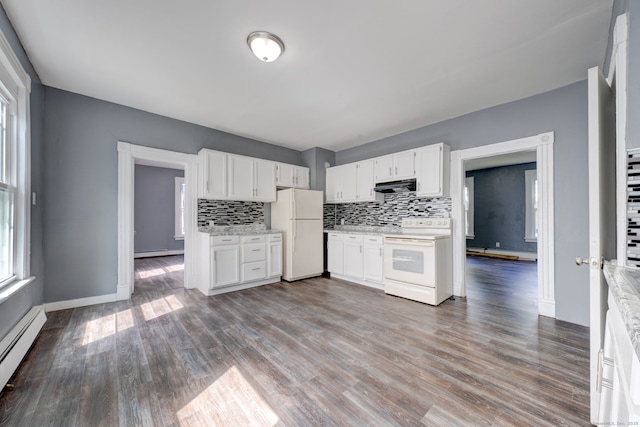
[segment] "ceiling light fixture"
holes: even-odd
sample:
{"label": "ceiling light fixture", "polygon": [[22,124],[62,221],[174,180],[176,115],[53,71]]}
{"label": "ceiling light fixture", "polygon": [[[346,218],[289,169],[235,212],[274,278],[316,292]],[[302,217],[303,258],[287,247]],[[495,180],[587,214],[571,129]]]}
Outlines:
{"label": "ceiling light fixture", "polygon": [[274,62],[284,51],[284,45],[281,39],[274,34],[264,31],[251,32],[247,38],[247,43],[250,48],[256,57],[262,61],[267,62]]}

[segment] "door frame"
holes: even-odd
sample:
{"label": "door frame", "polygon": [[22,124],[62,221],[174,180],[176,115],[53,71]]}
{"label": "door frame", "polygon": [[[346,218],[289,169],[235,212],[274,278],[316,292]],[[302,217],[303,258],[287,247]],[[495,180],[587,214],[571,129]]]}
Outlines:
{"label": "door frame", "polygon": [[453,240],[453,293],[457,296],[466,296],[465,270],[466,266],[466,237],[464,227],[464,205],[465,161],[525,151],[536,151],[537,173],[539,185],[539,199],[538,218],[539,232],[537,244],[538,248],[538,311],[540,315],[555,318],[555,272],[554,249],[554,215],[553,154],[554,132],[548,132],[534,136],[451,152],[451,189],[453,228],[452,236]]}
{"label": "door frame", "polygon": [[134,288],[134,195],[135,163],[144,163],[161,167],[173,167],[178,166],[184,169],[185,183],[185,201],[184,274],[185,288],[190,289],[196,287],[195,275],[197,271],[196,260],[195,240],[197,229],[196,189],[197,181],[197,156],[189,154],[141,146],[121,141],[117,142],[118,159],[118,246],[118,269],[117,300],[126,300],[130,298]]}

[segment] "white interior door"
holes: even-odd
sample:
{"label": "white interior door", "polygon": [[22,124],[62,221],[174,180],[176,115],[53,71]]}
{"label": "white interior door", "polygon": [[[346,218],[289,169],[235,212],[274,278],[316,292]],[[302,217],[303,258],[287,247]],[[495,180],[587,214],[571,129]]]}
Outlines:
{"label": "white interior door", "polygon": [[601,368],[599,354],[604,346],[604,338],[608,288],[601,267],[601,260],[615,258],[616,244],[616,175],[615,171],[616,153],[615,112],[615,94],[604,78],[599,68],[595,67],[588,70],[588,126],[589,138],[588,143],[589,165],[589,258],[590,280],[590,394],[591,422],[597,425],[600,396],[600,391],[598,373]]}

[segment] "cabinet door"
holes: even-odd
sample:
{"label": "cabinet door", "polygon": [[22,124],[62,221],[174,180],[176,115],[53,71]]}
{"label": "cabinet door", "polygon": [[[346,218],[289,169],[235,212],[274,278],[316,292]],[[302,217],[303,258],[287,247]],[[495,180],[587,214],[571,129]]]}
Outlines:
{"label": "cabinet door", "polygon": [[325,197],[326,203],[337,203],[339,200],[339,189],[340,171],[339,167],[325,169],[326,173]]}
{"label": "cabinet door", "polygon": [[274,163],[266,160],[254,159],[254,172],[255,180],[254,185],[255,191],[253,199],[257,201],[270,202],[276,201],[276,189]]}
{"label": "cabinet door", "polygon": [[441,195],[441,147],[439,146],[424,148],[418,151],[419,161],[417,183],[417,195],[422,196],[437,196]]}
{"label": "cabinet door", "polygon": [[351,242],[344,242],[344,275],[350,277],[359,279],[363,279],[363,261],[364,257],[363,252],[363,244],[358,242],[353,243]]}
{"label": "cabinet door", "polygon": [[343,275],[344,273],[344,250],[342,241],[333,241],[329,240],[328,245],[327,268],[329,272],[334,274]]}
{"label": "cabinet door", "polygon": [[359,201],[366,201],[375,200],[375,195],[373,191],[374,183],[374,160],[368,160],[357,163],[357,170],[356,183],[357,187],[356,192],[356,199]]}
{"label": "cabinet door", "polygon": [[367,280],[382,283],[384,278],[383,275],[383,245],[364,245],[364,278]]}
{"label": "cabinet door", "polygon": [[248,157],[228,155],[229,175],[229,198],[237,200],[244,200],[248,201],[254,199],[254,170],[253,159]]}
{"label": "cabinet door", "polygon": [[403,179],[414,178],[416,174],[415,163],[415,159],[416,155],[415,151],[404,152],[398,153],[394,155],[394,179]]}
{"label": "cabinet door", "polygon": [[210,285],[213,288],[239,283],[240,279],[239,274],[239,264],[240,254],[239,245],[224,245],[222,246],[216,246],[212,247],[212,258],[211,262],[212,268],[212,281]]}
{"label": "cabinet door", "polygon": [[203,162],[203,197],[210,199],[223,199],[227,198],[227,154],[220,152],[207,150],[203,150],[202,158]]}
{"label": "cabinet door", "polygon": [[309,189],[310,180],[309,179],[309,172],[310,172],[309,168],[303,167],[294,167],[294,183],[295,187],[303,189]]}
{"label": "cabinet door", "polygon": [[340,166],[340,202],[353,202],[357,200],[356,196],[357,194],[357,172],[356,163]]}
{"label": "cabinet door", "polygon": [[276,185],[279,187],[294,187],[294,170],[295,166],[293,165],[281,163],[276,163]]}
{"label": "cabinet door", "polygon": [[282,242],[269,242],[268,261],[268,277],[278,276],[282,276]]}
{"label": "cabinet door", "polygon": [[379,157],[374,160],[375,166],[375,182],[380,182],[389,181],[394,179],[394,174],[393,170],[394,164],[394,160],[392,155],[387,156]]}

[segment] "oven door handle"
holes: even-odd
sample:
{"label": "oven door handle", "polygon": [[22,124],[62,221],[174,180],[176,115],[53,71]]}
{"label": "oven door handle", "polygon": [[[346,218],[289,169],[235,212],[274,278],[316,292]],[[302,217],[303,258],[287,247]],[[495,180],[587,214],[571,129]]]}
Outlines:
{"label": "oven door handle", "polygon": [[425,246],[434,246],[434,241],[430,240],[418,239],[414,239],[396,238],[386,237],[384,240],[384,244],[401,245]]}

